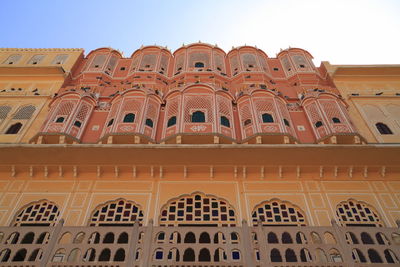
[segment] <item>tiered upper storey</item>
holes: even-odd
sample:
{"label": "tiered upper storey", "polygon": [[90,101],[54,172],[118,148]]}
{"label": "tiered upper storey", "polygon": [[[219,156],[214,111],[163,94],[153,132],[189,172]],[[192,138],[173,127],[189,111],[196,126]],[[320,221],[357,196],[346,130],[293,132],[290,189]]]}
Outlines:
{"label": "tiered upper storey", "polygon": [[345,104],[323,67],[317,68],[313,65],[311,54],[304,50],[296,48],[290,48],[279,53],[276,58],[270,58],[257,47],[245,46],[232,49],[228,54],[216,46],[202,43],[196,43],[181,47],[172,54],[165,47],[153,46],[143,47],[134,52],[130,58],[124,58],[120,52],[110,48],[100,48],[77,60],[76,67],[51,102],[48,116],[40,131],[31,141],[37,143],[219,143],[353,143],[362,143],[363,139],[359,135],[348,117]]}

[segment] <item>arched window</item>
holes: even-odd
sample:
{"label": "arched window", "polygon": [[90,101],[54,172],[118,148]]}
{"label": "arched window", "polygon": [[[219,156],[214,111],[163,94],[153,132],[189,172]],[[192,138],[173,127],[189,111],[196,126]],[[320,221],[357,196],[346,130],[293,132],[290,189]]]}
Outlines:
{"label": "arched window", "polygon": [[315,123],[315,127],[318,128],[322,126],[324,124],[320,121],[318,121]]}
{"label": "arched window", "polygon": [[114,234],[110,232],[108,233],[104,236],[103,243],[106,244],[110,244],[114,243]]}
{"label": "arched window", "polygon": [[354,233],[350,232],[348,232],[344,235],[346,236],[346,240],[348,244],[359,244],[358,240]]}
{"label": "arched window", "polygon": [[[33,261],[39,261],[41,258],[43,254],[43,251],[40,249],[35,249],[31,254],[28,260],[28,261],[32,262]],[[0,257],[1,259],[1,255]]]}
{"label": "arched window", "polygon": [[283,232],[285,233],[282,233],[282,243],[285,244],[292,244],[293,242],[291,235],[287,232]]}
{"label": "arched window", "polygon": [[80,257],[81,251],[77,248],[76,248],[72,250],[69,255],[67,261],[70,262],[78,262]]}
{"label": "arched window", "polygon": [[307,244],[307,240],[305,235],[301,232],[297,232],[296,235],[296,243],[299,244]]}
{"label": "arched window", "polygon": [[368,256],[370,260],[371,263],[381,263],[383,262],[381,257],[377,251],[373,249],[369,249],[368,252]]}
{"label": "arched window", "polygon": [[0,253],[0,262],[7,262],[9,259],[11,254],[11,250],[9,249],[3,249]]}
{"label": "arched window", "polygon": [[322,242],[320,236],[319,237],[318,233],[314,232],[311,232],[311,237],[313,244],[322,244]]}
{"label": "arched window", "polygon": [[378,244],[383,245],[390,245],[390,243],[386,236],[383,233],[379,232],[378,234],[377,232],[375,236],[378,243]]}
{"label": "arched window", "polygon": [[21,128],[22,127],[22,123],[18,122],[14,124],[13,124],[9,127],[5,133],[6,134],[17,134]]}
{"label": "arched window", "polygon": [[282,257],[279,250],[277,249],[272,249],[270,253],[270,256],[271,262],[282,262]]}
{"label": "arched window", "polygon": [[170,126],[176,125],[176,116],[173,116],[169,118],[167,123],[167,127],[172,127]]}
{"label": "arched window", "polygon": [[202,62],[195,62],[195,63],[194,67],[197,68],[204,68],[204,63]]}
{"label": "arched window", "polygon": [[100,243],[100,234],[98,232],[94,232],[89,238],[88,240],[88,244],[96,244]]}
{"label": "arched window", "polygon": [[128,234],[125,232],[124,232],[119,235],[117,243],[122,244],[127,244],[129,240]]}
{"label": "arched window", "polygon": [[216,234],[215,232],[214,239],[215,240],[213,240],[215,244],[225,244],[226,242],[226,240],[224,234],[221,232],[217,232]]}
{"label": "arched window", "polygon": [[18,242],[20,234],[17,232],[12,232],[14,233],[10,234],[5,243],[6,244],[16,244]]}
{"label": "arched window", "polygon": [[262,119],[263,123],[273,123],[274,121],[274,120],[271,114],[267,113],[263,113],[265,114],[262,114]]}
{"label": "arched window", "polygon": [[222,116],[220,117],[221,125],[229,128],[230,126],[230,122],[228,118],[224,116]]}
{"label": "arched window", "polygon": [[227,256],[225,252],[222,248],[217,248],[214,253],[214,262],[216,262],[225,261],[227,258]]}
{"label": "arched window", "polygon": [[20,262],[25,261],[26,253],[27,255],[27,250],[25,249],[21,249],[17,251],[12,260],[14,262]]}
{"label": "arched window", "polygon": [[233,244],[237,244],[239,241],[239,237],[238,233],[234,232],[233,232],[230,234],[231,238],[231,243]]}
{"label": "arched window", "polygon": [[180,260],[180,256],[179,251],[177,248],[173,248],[169,251],[167,259],[169,260],[178,262]]}
{"label": "arched window", "polygon": [[301,262],[311,262],[312,260],[312,258],[310,252],[306,249],[303,248],[302,250],[301,248],[300,255]]}
{"label": "arched window", "polygon": [[332,120],[333,123],[341,123],[340,119],[336,117],[333,117]]}
{"label": "arched window", "polygon": [[39,237],[36,242],[36,244],[47,244],[49,240],[50,234],[47,232],[43,232]]}
{"label": "arched window", "polygon": [[207,232],[203,232],[203,234],[202,232],[199,239],[199,243],[211,243],[210,237],[208,233]]}
{"label": "arched window", "polygon": [[386,249],[384,252],[385,258],[387,263],[399,263],[399,261],[396,255],[392,250]]}
{"label": "arched window", "polygon": [[289,121],[285,118],[284,117],[283,121],[286,126],[290,127],[290,125]]}
{"label": "arched window", "polygon": [[400,234],[396,233],[392,233],[392,239],[394,243],[394,244],[399,245],[400,245]]}
{"label": "arched window", "polygon": [[181,243],[181,236],[179,232],[173,232],[170,236],[169,242],[174,244],[178,244]]}
{"label": "arched window", "polygon": [[331,261],[334,262],[343,262],[343,260],[341,254],[335,249],[331,249],[329,252],[329,256]]}
{"label": "arched window", "polygon": [[59,244],[70,244],[71,242],[71,240],[72,236],[70,232],[65,232],[58,241]]}
{"label": "arched window", "polygon": [[376,123],[375,125],[378,130],[380,134],[385,135],[389,134],[393,134],[393,132],[391,130],[386,124],[382,123]]}
{"label": "arched window", "polygon": [[287,249],[285,253],[285,256],[286,262],[297,262],[297,257],[295,253],[292,249]]}
{"label": "arched window", "polygon": [[125,250],[121,248],[117,250],[114,256],[114,261],[118,262],[122,262],[125,261]]}
{"label": "arched window", "polygon": [[88,249],[84,255],[83,260],[85,262],[91,262],[95,261],[96,256],[96,252],[95,249],[91,248],[89,249]]}
{"label": "arched window", "polygon": [[65,249],[60,249],[58,250],[57,250],[53,256],[52,261],[55,262],[64,262],[66,255],[66,253]]}
{"label": "arched window", "polygon": [[316,257],[317,262],[327,262],[327,258],[325,252],[321,249],[316,249],[316,255],[317,259]]}
{"label": "arched window", "polygon": [[193,249],[189,248],[188,248],[184,251],[183,260],[185,262],[191,262],[195,261],[195,254]]}
{"label": "arched window", "polygon": [[366,261],[366,259],[362,252],[358,249],[353,249],[352,252],[352,256],[353,260],[357,263],[365,263]]}
{"label": "arched window", "polygon": [[63,123],[65,119],[64,117],[58,117],[55,122],[58,123]]}
{"label": "arched window", "polygon": [[107,249],[103,249],[100,254],[98,260],[98,261],[102,262],[106,261],[110,261],[111,256],[111,252],[110,249],[106,248]]}
{"label": "arched window", "polygon": [[135,120],[135,114],[131,113],[129,113],[125,115],[123,121],[125,123],[133,123]]}
{"label": "arched window", "polygon": [[252,123],[251,119],[246,119],[244,122],[244,126],[250,125]]}
{"label": "arched window", "polygon": [[191,122],[193,122],[200,123],[205,122],[205,113],[201,111],[196,111],[191,114]]}
{"label": "arched window", "polygon": [[17,214],[18,214],[11,225],[15,226],[50,226],[55,225],[56,222],[60,213],[59,208],[52,202],[45,200],[41,200],[39,201],[30,203],[22,208]]}
{"label": "arched window", "polygon": [[35,236],[33,232],[30,232],[26,234],[25,235],[21,241],[21,244],[33,244],[34,239],[34,235]]}
{"label": "arched window", "polygon": [[252,217],[253,225],[257,225],[257,221],[261,221],[263,225],[280,225],[287,226],[291,225],[304,226],[306,225],[306,220],[303,212],[298,207],[294,205],[289,202],[281,201],[277,199],[272,199],[274,200],[266,201],[261,203],[255,207],[252,213]]}
{"label": "arched window", "polygon": [[279,243],[277,236],[274,232],[269,232],[267,236],[267,239],[268,243],[272,244],[277,243]]}
{"label": "arched window", "polygon": [[201,224],[202,226],[206,225],[213,226],[236,226],[236,219],[235,212],[232,206],[226,201],[210,195],[205,195],[202,193],[198,192],[190,195],[185,195],[176,199],[173,199],[162,208],[159,222],[160,226],[192,226]]}
{"label": "arched window", "polygon": [[153,121],[151,119],[147,118],[145,122],[145,125],[151,127],[152,129],[153,125]]}
{"label": "arched window", "polygon": [[204,248],[200,250],[199,257],[199,262],[210,262],[211,260],[211,256],[209,250],[206,248]]}
{"label": "arched window", "polygon": [[357,201],[353,199],[349,199],[349,200],[341,202],[337,205],[336,212],[338,218],[342,225],[349,226],[376,226],[380,227],[384,225],[378,214],[376,210],[371,206],[364,202]]}
{"label": "arched window", "polygon": [[74,127],[75,126],[79,128],[81,127],[82,123],[80,121],[76,120],[74,123]]}
{"label": "arched window", "polygon": [[362,232],[361,235],[361,239],[363,244],[374,244],[374,242],[370,235],[368,233],[364,232]]}
{"label": "arched window", "polygon": [[137,220],[141,224],[144,216],[142,211],[139,205],[131,201],[123,199],[118,199],[116,200],[107,202],[107,203],[99,205],[93,212],[91,217],[89,221],[89,226],[132,226]]}
{"label": "arched window", "polygon": [[328,232],[325,232],[324,234],[325,244],[336,244],[336,240],[332,233]]}
{"label": "arched window", "polygon": [[190,232],[186,234],[184,239],[184,243],[196,243],[196,238],[194,234],[195,233]]}

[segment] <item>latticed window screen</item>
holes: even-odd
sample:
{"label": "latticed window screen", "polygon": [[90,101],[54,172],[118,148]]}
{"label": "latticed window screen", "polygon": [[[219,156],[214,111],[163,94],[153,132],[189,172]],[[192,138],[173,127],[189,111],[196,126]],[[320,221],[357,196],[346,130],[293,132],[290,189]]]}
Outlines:
{"label": "latticed window screen", "polygon": [[30,106],[25,106],[20,108],[15,114],[13,117],[13,119],[24,120],[30,119],[32,116],[36,109],[33,105],[28,105]]}
{"label": "latticed window screen", "polygon": [[287,58],[286,56],[282,58],[282,64],[284,68],[287,72],[291,72],[293,69],[291,64],[288,58],[288,56]]}
{"label": "latticed window screen", "polygon": [[96,55],[90,67],[91,68],[101,68],[105,62],[105,61],[107,57],[107,55],[103,54],[99,54],[101,55]]}
{"label": "latticed window screen", "polygon": [[134,113],[136,118],[141,118],[141,114],[144,101],[145,101],[144,98],[139,98],[135,99],[129,98],[124,100],[123,105],[121,111],[120,117],[122,118],[120,120],[121,122],[126,113]]}
{"label": "latticed window screen", "polygon": [[84,103],[83,103],[79,110],[77,114],[76,119],[81,121],[82,122],[84,121],[90,109],[89,105],[88,105]]}
{"label": "latticed window screen", "polygon": [[357,201],[352,199],[339,203],[336,208],[336,213],[338,218],[342,225],[349,225],[347,226],[356,225],[370,225],[383,226],[383,223],[379,216],[377,211],[371,206],[364,202]]}
{"label": "latticed window screen", "polygon": [[342,123],[345,122],[345,119],[344,119],[340,110],[340,108],[335,100],[319,100],[320,103],[325,113],[329,119],[329,120],[332,124],[332,118],[339,118]]}
{"label": "latticed window screen", "polygon": [[245,102],[240,104],[239,107],[239,111],[242,124],[242,126],[245,121],[250,119],[252,122],[252,113],[250,107],[250,102],[248,101]]}
{"label": "latticed window screen", "polygon": [[106,68],[109,71],[113,71],[117,63],[118,59],[117,57],[113,56],[112,56],[109,61]]}
{"label": "latticed window screen", "polygon": [[207,111],[206,114],[206,122],[210,123],[214,122],[214,112],[213,97],[209,95],[187,95],[185,96],[184,97],[185,111],[184,118],[184,122],[189,123],[191,122],[191,111],[194,112],[198,110],[203,111]]}
{"label": "latticed window screen", "polygon": [[262,55],[258,55],[260,56],[258,57],[262,68],[264,71],[268,71],[267,63],[265,59]]}
{"label": "latticed window screen", "polygon": [[34,55],[28,62],[28,64],[37,64],[39,63],[44,59],[45,55]]}
{"label": "latticed window screen", "polygon": [[218,109],[220,117],[221,115],[227,117],[231,122],[232,120],[232,106],[231,102],[228,98],[218,95],[217,97]]}
{"label": "latticed window screen", "polygon": [[60,104],[55,117],[62,116],[68,117],[71,113],[76,103],[68,101],[67,102],[63,102]]}
{"label": "latticed window screen", "polygon": [[218,198],[214,196],[205,195],[201,193],[195,193],[190,195],[184,196],[178,199],[173,200],[162,208],[159,222],[161,226],[170,226],[185,225],[198,224],[207,225],[230,226],[236,226],[236,221],[235,212],[232,206],[224,200]]}
{"label": "latticed window screen", "polygon": [[224,56],[223,56],[220,54],[216,52],[214,52],[214,60],[215,68],[219,70],[220,71],[225,72],[225,67]]}
{"label": "latticed window screen", "polygon": [[0,106],[0,120],[3,120],[7,118],[8,114],[11,110],[11,107],[9,106]]}
{"label": "latticed window screen", "polygon": [[112,201],[110,201],[97,207],[94,211],[91,217],[89,222],[89,226],[95,226],[128,225],[132,225],[137,220],[141,226],[144,216],[140,206],[133,202],[125,199],[119,199]]}
{"label": "latticed window screen", "polygon": [[253,54],[247,53],[241,55],[243,64],[246,67],[244,68],[255,67],[253,68],[257,67],[256,57]]}
{"label": "latticed window screen", "polygon": [[262,98],[258,99],[256,97],[253,101],[254,104],[258,113],[259,114],[258,119],[260,123],[263,123],[262,116],[262,114],[267,113],[271,114],[275,119],[276,117],[275,112],[275,108],[274,104],[273,99],[268,99]]}
{"label": "latticed window screen", "polygon": [[230,62],[232,74],[233,74],[238,71],[239,71],[239,62],[237,57],[236,55],[231,57],[230,58]]}
{"label": "latticed window screen", "polygon": [[[287,121],[290,124],[285,126],[287,126],[291,127],[292,123],[291,124],[291,119],[287,107],[286,103],[284,103],[281,101],[277,100],[276,102],[282,116],[282,119]],[[293,134],[295,134],[294,133],[291,128],[290,132]]]}
{"label": "latticed window screen", "polygon": [[184,54],[181,54],[177,56],[176,59],[175,71],[179,71],[183,69],[184,65],[184,58],[185,58]]}
{"label": "latticed window screen", "polygon": [[289,225],[306,226],[307,222],[305,217],[302,211],[298,207],[294,205],[289,202],[277,200],[272,200],[270,201],[266,201],[256,206],[252,213],[252,219],[253,225],[257,225],[257,221],[261,221],[263,225]]}
{"label": "latticed window screen", "polygon": [[204,67],[206,68],[210,67],[210,57],[209,53],[201,52],[193,52],[189,54],[189,65],[190,67],[194,67],[196,62],[200,62],[204,63]]}
{"label": "latticed window screen", "polygon": [[52,64],[61,64],[65,63],[66,59],[67,61],[68,55],[66,54],[59,54],[61,55],[56,55],[56,56],[53,61]]}
{"label": "latticed window screen", "polygon": [[137,70],[140,58],[138,55],[134,57],[132,61],[132,66],[131,71],[133,71]]}
{"label": "latticed window screen", "polygon": [[155,54],[147,54],[143,56],[140,66],[141,69],[148,68],[154,68],[156,64],[157,59],[157,55]]}
{"label": "latticed window screen", "polygon": [[304,56],[302,55],[296,55],[292,56],[292,58],[296,65],[299,67],[307,69],[309,68],[306,60]]}
{"label": "latticed window screen", "polygon": [[323,122],[323,120],[319,112],[319,108],[317,106],[315,102],[306,106],[306,110],[308,111],[309,118],[311,119],[312,123],[312,125],[316,125],[314,124],[319,121]]}
{"label": "latticed window screen", "polygon": [[18,62],[22,57],[22,55],[16,54],[15,55],[11,55],[2,63],[5,64],[14,64]]}
{"label": "latticed window screen", "polygon": [[60,211],[56,204],[50,201],[44,200],[34,202],[24,207],[18,212],[16,217],[12,225],[14,226],[35,225],[54,225],[56,222],[60,213]]}
{"label": "latticed window screen", "polygon": [[164,72],[165,73],[166,73],[168,66],[169,58],[168,56],[163,54],[161,57],[160,64],[160,70]]}
{"label": "latticed window screen", "polygon": [[154,122],[158,121],[157,120],[157,117],[159,104],[155,101],[151,99],[149,99],[147,107],[146,115],[146,119],[150,119]]}

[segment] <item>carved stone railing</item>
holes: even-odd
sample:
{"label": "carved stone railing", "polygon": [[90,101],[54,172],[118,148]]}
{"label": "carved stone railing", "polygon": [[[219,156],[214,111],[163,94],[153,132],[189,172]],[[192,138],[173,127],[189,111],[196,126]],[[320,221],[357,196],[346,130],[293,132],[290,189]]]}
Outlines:
{"label": "carved stone railing", "polygon": [[55,226],[43,227],[0,227],[0,266],[20,267],[24,266],[39,267],[111,266],[118,267],[220,267],[315,266],[335,267],[344,266],[378,266],[389,264],[400,267],[400,232],[398,228],[373,227],[342,227],[334,224],[330,227],[266,226],[250,226],[245,222],[239,227],[154,227],[151,221],[148,226],[128,226],[72,227],[63,225],[63,220]]}

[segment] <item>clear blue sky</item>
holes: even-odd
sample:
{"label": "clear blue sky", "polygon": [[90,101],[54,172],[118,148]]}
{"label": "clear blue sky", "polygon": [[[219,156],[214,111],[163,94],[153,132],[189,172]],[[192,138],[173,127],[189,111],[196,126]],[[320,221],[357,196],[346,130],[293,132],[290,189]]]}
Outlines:
{"label": "clear blue sky", "polygon": [[249,0],[242,1],[230,0],[169,0],[144,0],[140,1],[126,0],[107,1],[103,0],[50,0],[2,0],[0,22],[0,47],[39,48],[84,48],[86,52],[99,47],[110,46],[123,52],[127,57],[143,44],[148,45],[155,44],[167,46],[173,51],[183,44],[200,41],[220,45],[227,53],[232,47],[246,44],[255,45],[263,50],[271,57],[275,57],[281,48],[294,47],[304,48],[314,55],[316,64],[323,59],[338,64],[400,64],[400,0],[277,0],[273,1]]}

